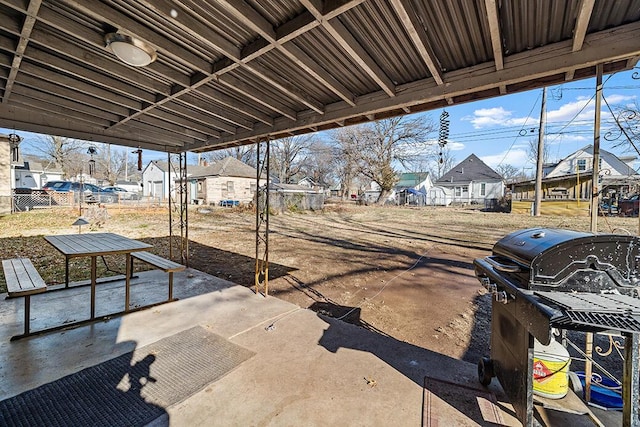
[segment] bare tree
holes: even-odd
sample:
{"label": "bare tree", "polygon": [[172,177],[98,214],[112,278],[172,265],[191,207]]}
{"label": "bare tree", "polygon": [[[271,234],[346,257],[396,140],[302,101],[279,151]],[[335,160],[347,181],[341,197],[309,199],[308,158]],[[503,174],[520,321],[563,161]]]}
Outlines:
{"label": "bare tree", "polygon": [[317,139],[312,142],[308,148],[308,155],[305,163],[303,166],[303,173],[317,183],[332,185],[337,181],[337,151],[333,145],[324,140]]}
{"label": "bare tree", "polygon": [[64,177],[70,177],[82,173],[84,167],[83,162],[84,158],[82,154],[85,144],[80,141],[63,137],[51,135],[38,137],[40,143],[36,145],[36,150],[40,152],[46,160],[53,162],[62,169]]}
{"label": "bare tree", "polygon": [[344,164],[350,167],[351,176],[361,174],[377,184],[382,188],[376,204],[383,204],[397,181],[397,172],[394,165],[398,164],[408,168],[419,158],[429,152],[433,152],[433,144],[429,141],[428,137],[435,129],[431,120],[425,116],[419,116],[411,118],[401,116],[341,129],[332,133],[332,138],[341,150],[341,155],[345,157]]}
{"label": "bare tree", "polygon": [[503,179],[507,182],[512,182],[517,179],[522,177],[521,170],[512,165],[508,164],[499,164],[495,169],[497,173],[501,175]]}
{"label": "bare tree", "polygon": [[[527,153],[527,157],[528,161],[532,163],[534,166],[537,164],[538,152],[538,140],[530,139],[528,143]],[[543,146],[542,160],[543,164],[549,163],[550,154],[549,145],[545,144]]]}
{"label": "bare tree", "polygon": [[640,154],[640,104],[636,100],[633,105],[623,107],[612,110],[608,103],[606,105],[614,119],[615,124],[611,130],[607,131],[604,135],[604,139],[608,141],[616,141],[612,147],[620,148]]}
{"label": "bare tree", "polygon": [[228,157],[232,157],[244,163],[254,167],[256,166],[256,146],[253,144],[249,145],[246,145],[208,152],[203,154],[202,158],[212,163]]}
{"label": "bare tree", "polygon": [[295,176],[302,173],[307,163],[310,148],[316,141],[316,136],[311,133],[306,135],[287,137],[271,142],[271,150],[270,165],[274,175],[278,178],[281,183],[292,183]]}
{"label": "bare tree", "polygon": [[434,175],[438,179],[441,177],[455,166],[456,160],[447,145],[443,147],[438,147],[438,152],[434,159],[431,163],[435,163],[436,164],[429,169],[433,177]]}

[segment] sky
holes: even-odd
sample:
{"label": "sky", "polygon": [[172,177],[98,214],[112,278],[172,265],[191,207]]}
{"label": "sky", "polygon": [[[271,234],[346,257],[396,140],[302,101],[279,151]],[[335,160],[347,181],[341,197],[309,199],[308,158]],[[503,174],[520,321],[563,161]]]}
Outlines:
{"label": "sky", "polygon": [[[537,144],[541,111],[542,89],[535,90],[447,107],[450,123],[450,131],[447,145],[455,165],[473,153],[494,169],[501,164],[508,164],[531,176],[535,167],[528,154],[530,143]],[[550,162],[558,161],[594,141],[595,90],[596,80],[591,78],[547,88],[545,140]],[[614,111],[622,107],[640,104],[640,68],[634,70],[603,76],[603,97]],[[612,117],[603,99],[602,105],[601,148],[617,155],[638,157],[635,167],[640,169],[640,155],[627,147],[614,147],[623,140],[608,141],[604,134],[614,130]],[[17,131],[24,139],[24,152],[33,154],[38,135]],[[166,154],[143,149],[143,165],[152,160],[166,160]],[[424,112],[438,125],[442,110]],[[195,163],[197,156],[191,153],[188,158],[189,163]],[[0,133],[12,133],[12,130],[0,129]],[[634,72],[639,79],[633,79]]]}
{"label": "sky", "polygon": [[[536,90],[448,107],[450,130],[447,146],[458,163],[473,153],[494,169],[501,164],[509,164],[530,174],[535,165],[528,157],[531,142],[538,144],[543,89]],[[546,115],[546,125],[544,129],[544,143],[548,152],[548,162],[555,162],[594,142],[596,78],[591,78],[547,88]],[[640,69],[635,69],[638,79],[633,79],[634,70],[603,76],[603,98],[601,111],[600,144],[601,148],[619,156],[631,156],[639,158],[635,166],[640,166],[640,156],[632,147],[615,147],[622,142],[622,137],[609,142],[604,135],[610,132],[610,136],[618,136],[621,132],[615,131],[614,120],[604,100],[608,103],[613,111],[640,103]],[[440,113],[433,111],[431,116],[437,123]]]}

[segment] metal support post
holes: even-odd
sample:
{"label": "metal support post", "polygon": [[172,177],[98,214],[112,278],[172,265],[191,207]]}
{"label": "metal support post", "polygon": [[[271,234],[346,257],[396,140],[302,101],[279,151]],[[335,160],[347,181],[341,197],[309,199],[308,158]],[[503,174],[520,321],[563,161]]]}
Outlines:
{"label": "metal support post", "polygon": [[269,240],[269,173],[270,151],[270,142],[268,138],[264,143],[257,142],[256,147],[256,168],[257,172],[256,181],[255,210],[256,208],[256,246],[255,269],[255,284],[256,294],[263,290],[266,297],[268,294],[268,268],[269,264],[268,260]]}
{"label": "metal support post", "polygon": [[188,243],[188,216],[187,203],[188,199],[187,188],[187,158],[186,153],[175,154],[173,160],[171,154],[168,155],[168,168],[171,173],[170,175],[179,177],[176,181],[174,189],[169,191],[169,222],[170,226],[169,235],[170,242],[169,249],[169,258],[174,260],[174,251],[179,254],[180,262],[189,268]]}
{"label": "metal support post", "polygon": [[640,349],[640,334],[636,333],[625,333],[623,380],[622,388],[623,398],[623,427],[636,427],[640,426],[640,416],[639,412],[640,402],[640,371],[639,373]]}

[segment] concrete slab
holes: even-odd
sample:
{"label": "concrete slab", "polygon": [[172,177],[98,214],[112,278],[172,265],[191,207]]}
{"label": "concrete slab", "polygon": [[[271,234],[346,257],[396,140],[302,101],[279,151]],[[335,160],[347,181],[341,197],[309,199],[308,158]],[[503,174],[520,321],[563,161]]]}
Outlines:
{"label": "concrete slab", "polygon": [[[178,301],[131,313],[93,324],[10,342],[11,335],[22,333],[22,299],[0,300],[0,401],[141,347],[195,326],[202,326],[238,345],[253,351],[255,355],[225,376],[189,398],[166,409],[166,415],[151,424],[157,426],[224,426],[361,425],[365,426],[427,425],[424,418],[424,380],[426,376],[478,389],[476,366],[395,339],[372,329],[363,328],[322,316],[273,297],[263,297],[246,288],[190,269],[174,275],[174,293]],[[32,297],[32,325],[35,329],[89,316],[88,286],[71,288]],[[140,274],[132,283],[132,303],[142,305],[158,302],[166,298],[167,276],[163,272],[151,271]],[[124,299],[123,282],[118,281],[98,285],[97,307],[102,314],[121,310]],[[462,416],[471,426],[488,424],[468,411],[469,402],[447,396],[447,404],[441,407],[441,420]],[[496,383],[489,388],[502,400],[496,407],[505,425],[519,425]]]}

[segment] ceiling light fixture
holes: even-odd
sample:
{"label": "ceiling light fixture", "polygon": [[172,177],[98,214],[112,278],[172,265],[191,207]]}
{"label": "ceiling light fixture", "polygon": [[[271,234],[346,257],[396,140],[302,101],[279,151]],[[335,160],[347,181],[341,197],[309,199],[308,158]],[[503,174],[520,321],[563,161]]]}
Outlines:
{"label": "ceiling light fixture", "polygon": [[146,66],[153,62],[157,57],[155,49],[146,43],[130,36],[119,33],[107,33],[105,37],[106,46],[123,62],[131,66],[140,67]]}

